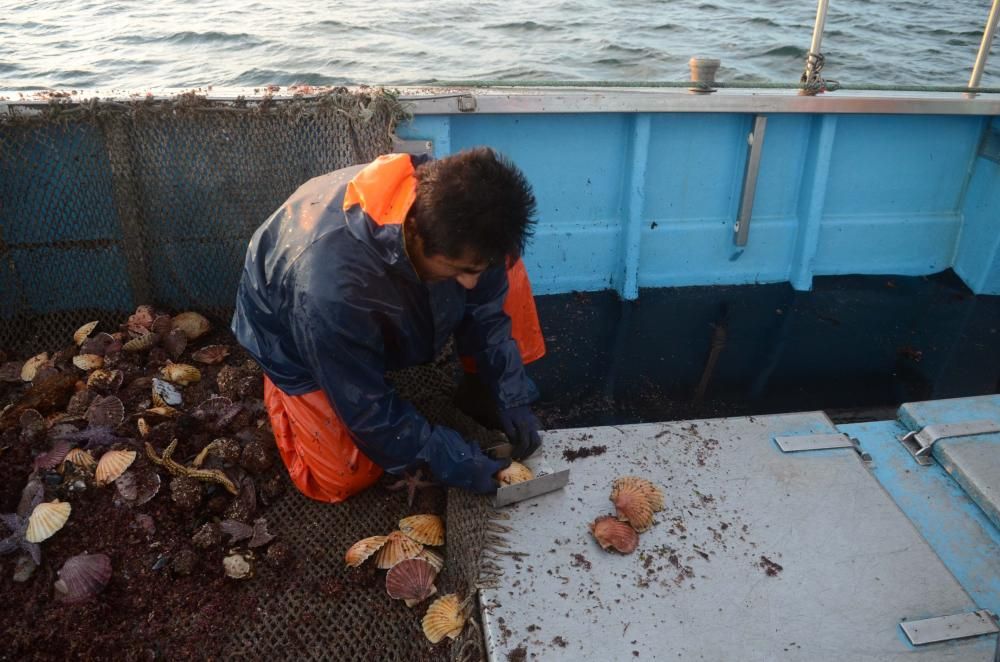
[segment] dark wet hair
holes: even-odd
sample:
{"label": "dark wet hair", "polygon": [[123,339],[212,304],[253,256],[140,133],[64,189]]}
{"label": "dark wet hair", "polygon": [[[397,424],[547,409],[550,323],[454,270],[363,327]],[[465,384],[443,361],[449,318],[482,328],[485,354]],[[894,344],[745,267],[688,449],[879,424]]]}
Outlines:
{"label": "dark wet hair", "polygon": [[531,187],[521,171],[509,160],[486,147],[478,147],[419,166],[415,172],[417,182],[416,199],[409,212],[407,222],[422,241],[425,254],[458,259],[470,253],[479,261],[495,265],[519,257],[533,232],[536,203]]}

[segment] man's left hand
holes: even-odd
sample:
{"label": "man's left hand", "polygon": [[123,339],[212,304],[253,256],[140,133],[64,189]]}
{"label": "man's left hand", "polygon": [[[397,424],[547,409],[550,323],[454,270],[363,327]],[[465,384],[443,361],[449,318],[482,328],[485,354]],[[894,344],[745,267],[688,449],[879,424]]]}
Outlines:
{"label": "man's left hand", "polygon": [[541,446],[541,440],[539,434],[540,423],[527,404],[507,409],[499,412],[504,431],[514,446],[512,455],[514,459],[521,460],[530,456]]}

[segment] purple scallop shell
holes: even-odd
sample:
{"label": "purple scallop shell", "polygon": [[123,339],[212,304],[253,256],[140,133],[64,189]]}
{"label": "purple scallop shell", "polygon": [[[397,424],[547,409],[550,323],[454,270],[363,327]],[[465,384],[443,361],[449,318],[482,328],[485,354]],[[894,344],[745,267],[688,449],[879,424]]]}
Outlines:
{"label": "purple scallop shell", "polygon": [[96,397],[86,411],[86,416],[89,426],[94,427],[101,427],[112,428],[121,424],[124,419],[124,406],[121,400],[114,396]]}
{"label": "purple scallop shell", "polygon": [[105,332],[101,332],[88,339],[80,346],[80,354],[94,354],[104,356],[108,351],[117,341],[109,334]]}
{"label": "purple scallop shell", "polygon": [[73,603],[82,602],[93,598],[105,587],[112,575],[112,569],[110,559],[106,554],[89,554],[85,553],[69,558],[58,572],[60,579],[55,582],[55,588],[60,600],[67,603]]}
{"label": "purple scallop shell", "polygon": [[172,359],[176,361],[186,349],[188,340],[186,334],[180,328],[169,331],[165,337],[163,343],[165,349]]}
{"label": "purple scallop shell", "polygon": [[158,492],[161,486],[161,480],[159,474],[147,465],[131,468],[121,475],[114,483],[120,496],[129,506],[140,506],[151,500]]}
{"label": "purple scallop shell", "polygon": [[10,361],[12,362],[7,362],[0,366],[0,382],[17,383],[21,382],[21,370],[24,362],[16,361]]}
{"label": "purple scallop shell", "polygon": [[41,454],[36,457],[33,462],[33,467],[36,471],[42,469],[51,469],[59,465],[65,458],[68,453],[72,448],[71,444],[64,440],[57,440],[50,451]]}

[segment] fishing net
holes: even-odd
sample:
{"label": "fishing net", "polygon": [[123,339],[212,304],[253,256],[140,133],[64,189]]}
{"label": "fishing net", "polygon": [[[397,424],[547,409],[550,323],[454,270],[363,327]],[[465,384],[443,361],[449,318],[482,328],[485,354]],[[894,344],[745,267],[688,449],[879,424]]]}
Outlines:
{"label": "fishing net", "polygon": [[[295,579],[278,597],[260,606],[259,617],[232,630],[226,657],[288,657],[310,659],[411,661],[451,659],[460,662],[476,662],[487,659],[475,601],[479,587],[495,582],[500,572],[494,558],[503,550],[505,529],[486,497],[455,489],[448,490],[445,514],[446,545],[443,549],[445,565],[437,580],[438,594],[457,593],[466,605],[470,619],[462,634],[449,645],[433,647],[422,634],[419,609],[409,609],[400,601],[390,600],[384,588],[384,572],[376,571],[370,561],[358,568],[346,568],[342,554],[356,541],[372,535],[383,535],[397,528],[400,519],[410,514],[405,492],[388,492],[383,483],[335,506],[310,500],[293,488],[268,512],[269,527],[301,556]],[[457,362],[450,342],[432,363],[386,374],[401,396],[414,403],[433,424],[449,424],[469,439],[485,444],[507,439],[500,432],[485,428],[455,405]]]}
{"label": "fishing net", "polygon": [[137,100],[131,103],[55,103],[43,108],[8,102],[9,112],[0,119],[0,346],[18,351],[61,343],[79,324],[96,319],[107,325],[146,302],[177,311],[194,308],[221,321],[228,321],[248,240],[255,229],[304,181],[327,172],[367,161],[392,150],[392,131],[404,112],[395,97],[382,92],[353,93],[341,90],[310,99],[223,103],[188,94],[168,100]]}
{"label": "fishing net", "polygon": [[[108,329],[142,303],[175,310],[194,309],[225,324],[229,318],[248,240],[255,228],[307,179],[342,167],[365,162],[391,150],[392,130],[404,111],[393,96],[379,92],[353,93],[341,89],[315,99],[221,103],[188,94],[171,100],[138,100],[132,103],[54,104],[44,109],[10,102],[11,113],[0,118],[0,347],[26,354],[63,343],[80,324],[97,319]],[[375,487],[338,506],[312,501],[287,484],[287,493],[267,514],[273,531],[294,550],[295,568],[276,596],[260,601],[254,617],[234,623],[227,636],[226,657],[409,661],[450,657],[465,661],[485,659],[483,640],[475,618],[476,588],[496,577],[490,557],[501,543],[495,514],[485,498],[453,490],[447,494],[445,563],[438,592],[458,592],[467,602],[473,620],[454,644],[432,647],[423,636],[417,612],[386,596],[382,574],[372,568],[346,569],[342,557],[348,546],[363,537],[391,531],[408,512],[406,494]],[[392,375],[398,386],[435,424],[445,424],[487,447],[500,438],[454,406],[456,364],[450,350],[431,365]],[[284,572],[259,563],[259,575],[246,585],[246,592]]]}

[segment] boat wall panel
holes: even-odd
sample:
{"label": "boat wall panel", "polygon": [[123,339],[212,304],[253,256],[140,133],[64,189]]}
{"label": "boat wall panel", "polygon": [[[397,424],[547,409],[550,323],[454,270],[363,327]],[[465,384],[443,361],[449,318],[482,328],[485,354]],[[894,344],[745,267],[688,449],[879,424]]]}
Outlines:
{"label": "boat wall panel", "polygon": [[[975,292],[989,294],[1000,294],[1000,215],[1000,163],[980,156],[976,160],[964,202],[963,211],[964,222],[955,257],[955,269]],[[995,118],[988,130],[1000,135],[1000,122]]]}
{"label": "boat wall panel", "polygon": [[[967,214],[966,247],[958,251],[959,271],[976,292],[1000,288],[1000,235],[989,221],[1000,211],[996,164],[974,159],[985,118],[972,116],[868,115],[777,115],[769,118],[747,246],[737,248],[732,241],[753,115],[734,113],[616,113],[575,115],[541,114],[420,116],[399,132],[407,137],[435,139],[453,152],[480,143],[505,151],[524,169],[538,196],[540,227],[525,257],[539,292],[558,293],[576,289],[614,289],[629,299],[642,287],[790,282],[797,289],[811,289],[813,275],[873,274],[926,276],[956,265],[956,247]],[[639,122],[649,122],[648,142],[644,150],[634,142],[646,139]]]}

